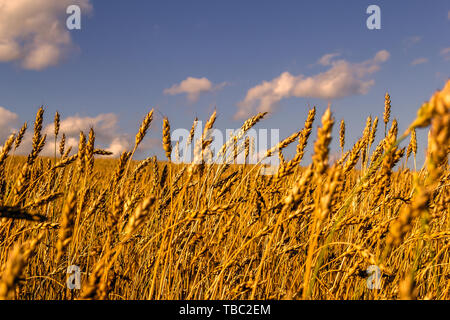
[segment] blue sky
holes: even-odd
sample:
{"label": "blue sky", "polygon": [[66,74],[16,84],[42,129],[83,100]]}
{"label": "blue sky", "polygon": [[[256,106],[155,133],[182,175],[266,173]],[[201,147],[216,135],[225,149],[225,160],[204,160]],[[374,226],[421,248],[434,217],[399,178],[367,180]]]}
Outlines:
{"label": "blue sky", "polygon": [[[329,101],[336,121],[332,149],[337,152],[339,120],[345,118],[347,131],[347,146],[353,144],[361,135],[367,116],[382,118],[385,91],[389,91],[392,101],[392,118],[398,118],[400,133],[413,119],[418,107],[438,89],[442,88],[450,73],[450,2],[446,0],[422,1],[363,1],[359,0],[327,1],[117,1],[92,0],[66,1],[44,0],[41,8],[31,0],[17,0],[22,6],[10,11],[0,10],[0,18],[20,16],[12,26],[0,23],[0,105],[4,114],[0,138],[4,139],[9,131],[19,128],[24,121],[29,121],[29,128],[39,105],[45,105],[47,123],[51,123],[56,110],[73,121],[66,122],[69,135],[78,131],[77,125],[92,121],[98,124],[99,143],[109,148],[116,133],[120,138],[115,147],[127,147],[125,140],[132,144],[142,117],[153,107],[158,110],[139,158],[154,155],[164,158],[159,142],[163,115],[169,118],[172,128],[190,128],[195,115],[205,121],[216,107],[218,115],[216,128],[239,128],[244,119],[235,120],[240,105],[247,104],[250,115],[256,113],[264,98],[271,101],[264,106],[271,112],[269,117],[259,124],[257,128],[279,128],[282,138],[302,128],[309,106],[316,106],[319,120]],[[339,65],[350,73],[350,87],[344,86],[339,98],[333,90],[325,94],[320,88],[324,79],[340,72]],[[79,3],[82,8],[82,30],[66,31],[64,3],[71,4]],[[44,61],[48,55],[39,55],[41,60],[31,60],[27,40],[33,44],[50,43],[56,55],[49,61]],[[381,30],[369,30],[366,26],[366,7],[376,3],[381,9]],[[289,76],[287,81],[295,88],[273,100],[277,80],[284,73]],[[32,32],[25,27],[25,20],[41,14],[48,22]],[[182,81],[190,78],[204,80],[185,84],[189,88],[200,84],[203,89],[191,97],[183,93]],[[21,54],[13,55],[2,54],[1,42],[6,43],[17,41]],[[245,100],[249,90],[261,85],[265,80],[269,89],[253,90],[257,98]],[[49,28],[55,22],[60,24],[59,35],[49,35]],[[426,145],[426,131],[418,133],[419,145]],[[318,60],[328,54],[334,54],[328,63]],[[386,52],[381,60],[375,58],[380,51]],[[380,120],[378,138],[385,127]],[[423,159],[423,148],[419,149],[419,164]],[[168,94],[167,88],[172,88],[180,94]],[[13,28],[14,37],[4,30]],[[362,72],[363,76],[354,78],[354,73]],[[374,68],[360,70],[362,65]],[[0,0],[8,5],[12,0]],[[312,86],[306,86],[308,77]]]}

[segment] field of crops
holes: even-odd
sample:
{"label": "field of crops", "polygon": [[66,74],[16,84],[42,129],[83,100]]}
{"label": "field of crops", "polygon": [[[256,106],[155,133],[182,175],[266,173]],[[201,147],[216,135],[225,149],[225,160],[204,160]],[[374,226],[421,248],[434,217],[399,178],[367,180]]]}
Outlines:
{"label": "field of crops", "polygon": [[[387,93],[379,117],[364,119],[366,126],[355,145],[346,145],[345,121],[336,121],[330,108],[320,115],[312,108],[303,127],[282,141],[265,155],[278,154],[280,165],[274,175],[260,175],[261,164],[236,164],[235,159],[241,154],[247,159],[252,150],[251,142],[246,135],[249,129],[263,121],[266,114],[261,113],[245,121],[240,131],[225,144],[217,156],[223,160],[213,164],[201,161],[180,164],[169,161],[178,148],[172,145],[169,119],[164,118],[162,143],[167,159],[148,158],[139,162],[132,159],[150,126],[162,125],[153,122],[153,109],[145,116],[136,136],[134,149],[123,153],[119,159],[107,159],[108,152],[95,146],[95,129],[80,134],[78,150],[66,149],[64,132],[59,132],[59,114],[55,116],[55,137],[42,135],[44,108],[38,110],[34,126],[32,149],[27,157],[14,155],[27,129],[26,125],[4,143],[0,156],[0,299],[450,299],[450,200],[448,155],[450,146],[450,80],[441,91],[437,91],[419,110],[415,120],[405,132],[398,132],[398,119],[390,119],[391,103]],[[429,130],[426,161],[414,170],[403,165],[408,157],[415,160],[417,149],[416,130]],[[195,141],[190,135],[196,158],[202,160],[211,142],[209,134],[216,120],[215,111],[204,125],[202,139]],[[342,156],[336,162],[329,157],[332,126],[338,126]],[[45,144],[54,144],[56,157],[45,158],[39,156]],[[283,149],[296,143],[296,155],[288,160],[283,154]],[[311,162],[303,159],[307,144],[314,146]],[[312,130],[317,130],[316,141],[308,141]],[[380,143],[374,144],[376,135]]]}

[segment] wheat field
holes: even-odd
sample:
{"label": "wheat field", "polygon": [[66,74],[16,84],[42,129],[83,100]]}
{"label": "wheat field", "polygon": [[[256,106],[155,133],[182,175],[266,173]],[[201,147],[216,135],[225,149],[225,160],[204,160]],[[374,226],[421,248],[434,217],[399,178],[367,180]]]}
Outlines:
{"label": "wheat field", "polygon": [[[438,91],[418,110],[416,118],[404,133],[398,133],[398,119],[391,119],[391,97],[386,93],[384,110],[380,110],[380,119],[367,117],[364,131],[353,146],[346,146],[345,119],[337,123],[330,108],[320,115],[312,108],[303,127],[266,152],[266,156],[278,154],[280,165],[274,175],[259,175],[261,164],[236,164],[235,159],[242,153],[247,160],[252,147],[246,133],[267,115],[262,112],[244,122],[239,133],[226,142],[218,154],[224,161],[212,164],[202,160],[211,141],[208,135],[216,120],[215,111],[204,125],[202,139],[187,141],[195,147],[195,156],[202,161],[180,164],[169,161],[178,148],[172,148],[170,119],[163,119],[162,143],[167,160],[152,157],[138,162],[132,158],[151,125],[155,126],[152,109],[144,118],[136,136],[134,149],[123,153],[119,159],[108,159],[108,152],[95,147],[95,131],[81,132],[77,151],[66,148],[64,132],[59,132],[60,115],[54,115],[54,138],[41,134],[44,115],[44,108],[38,110],[34,124],[32,147],[28,156],[13,155],[27,130],[26,125],[4,143],[0,156],[0,299],[288,299],[450,299],[450,200],[448,155],[450,146],[450,80],[442,90]],[[416,130],[429,130],[426,160],[422,168],[416,167],[417,142]],[[339,126],[341,157],[334,162],[329,158],[332,126]],[[78,266],[80,273],[80,287],[70,288],[71,278],[70,266]],[[55,145],[55,157],[41,157],[40,153],[46,143]],[[303,165],[306,145],[314,147],[310,165]],[[282,151],[291,144],[296,144],[295,156],[287,160]],[[414,170],[403,165],[408,158],[414,158]],[[312,130],[317,130],[316,141],[308,141]],[[374,144],[376,136],[381,137],[379,145]]]}

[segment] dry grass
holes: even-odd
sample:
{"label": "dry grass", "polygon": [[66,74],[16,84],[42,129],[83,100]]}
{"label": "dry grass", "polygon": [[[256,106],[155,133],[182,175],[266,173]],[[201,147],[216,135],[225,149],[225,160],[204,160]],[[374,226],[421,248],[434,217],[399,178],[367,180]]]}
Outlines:
{"label": "dry grass", "polygon": [[[340,122],[340,142],[342,158],[332,163],[329,159],[329,147],[334,120],[329,108],[322,117],[314,147],[311,166],[300,166],[313,125],[315,109],[310,110],[305,127],[281,142],[278,149],[268,151],[279,156],[282,164],[275,176],[258,175],[259,165],[235,165],[236,156],[242,152],[247,156],[253,147],[245,133],[265,116],[260,114],[246,121],[238,134],[226,143],[219,154],[228,163],[211,165],[207,163],[176,164],[151,158],[141,161],[131,160],[153,119],[153,111],[147,114],[138,132],[133,150],[122,154],[119,160],[96,159],[107,152],[95,148],[95,132],[80,133],[79,149],[72,155],[64,147],[65,136],[60,137],[58,147],[59,113],[55,118],[55,158],[38,157],[47,139],[41,133],[44,111],[39,109],[34,127],[33,148],[27,158],[10,155],[21,142],[26,124],[17,136],[11,136],[5,143],[0,155],[0,299],[398,299],[450,299],[450,277],[450,218],[449,166],[450,86],[449,81],[442,91],[438,92],[419,110],[417,118],[400,137],[395,119],[390,123],[390,97],[386,93],[386,106],[383,117],[385,133],[379,146],[373,145],[379,118],[366,120],[366,127],[356,144],[345,150],[345,122]],[[427,158],[421,170],[411,171],[398,164],[417,152],[416,129],[430,127]],[[206,124],[201,141],[187,141],[194,145],[197,160],[208,154],[209,132],[217,118],[215,112]],[[82,285],[81,290],[68,290],[66,269],[71,265],[80,266]],[[368,290],[366,268],[374,264],[381,270],[381,289]],[[163,124],[163,146],[167,157],[178,150],[178,146],[172,151],[169,120],[165,118]],[[297,153],[291,160],[285,159],[282,150],[297,140]],[[410,136],[408,150],[400,148],[399,143]]]}

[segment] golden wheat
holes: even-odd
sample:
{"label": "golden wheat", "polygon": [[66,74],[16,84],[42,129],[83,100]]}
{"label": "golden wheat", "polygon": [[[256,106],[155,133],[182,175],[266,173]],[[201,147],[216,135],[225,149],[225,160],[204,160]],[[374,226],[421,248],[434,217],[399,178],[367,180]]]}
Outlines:
{"label": "golden wheat", "polygon": [[[334,119],[330,108],[326,109],[319,125],[310,163],[302,164],[317,109],[309,110],[303,127],[266,152],[266,157],[278,152],[280,164],[275,175],[259,175],[262,163],[250,164],[250,155],[255,155],[255,141],[246,134],[267,115],[260,113],[246,120],[236,134],[232,134],[216,155],[223,163],[211,163],[211,132],[217,117],[215,110],[204,126],[202,135],[197,139],[194,134],[198,119],[194,120],[186,144],[194,148],[194,161],[186,164],[171,162],[172,146],[169,119],[163,118],[162,145],[168,161],[162,162],[151,156],[141,161],[132,160],[135,152],[145,137],[153,118],[153,109],[144,118],[137,133],[133,149],[122,153],[118,159],[96,158],[112,153],[96,147],[95,131],[91,129],[87,137],[80,131],[78,150],[71,156],[71,148],[66,148],[66,135],[61,130],[59,112],[54,117],[55,159],[40,157],[47,138],[41,133],[45,108],[39,108],[35,119],[31,150],[27,158],[13,154],[22,142],[27,126],[26,122],[17,134],[9,136],[0,152],[0,299],[431,299],[450,299],[450,252],[449,233],[450,199],[448,158],[450,147],[450,80],[445,86],[420,107],[417,116],[404,133],[399,134],[399,119],[394,119],[388,128],[391,112],[391,97],[386,92],[383,119],[386,134],[374,144],[379,117],[367,117],[363,131],[354,145],[346,146],[346,123],[341,119],[339,130],[340,157],[334,160],[330,155]],[[426,160],[422,169],[416,170],[416,156],[419,152],[416,131],[430,126]],[[65,271],[70,264],[81,268],[82,290],[63,288],[68,276]],[[380,269],[381,290],[370,290],[367,285],[371,265]],[[298,139],[294,157],[287,158],[286,148]],[[407,159],[414,154],[414,169],[406,168]],[[179,146],[177,142],[173,155],[179,160]],[[237,164],[241,151],[245,164]],[[58,158],[55,152],[60,134]],[[408,145],[401,145],[409,137]]]}

